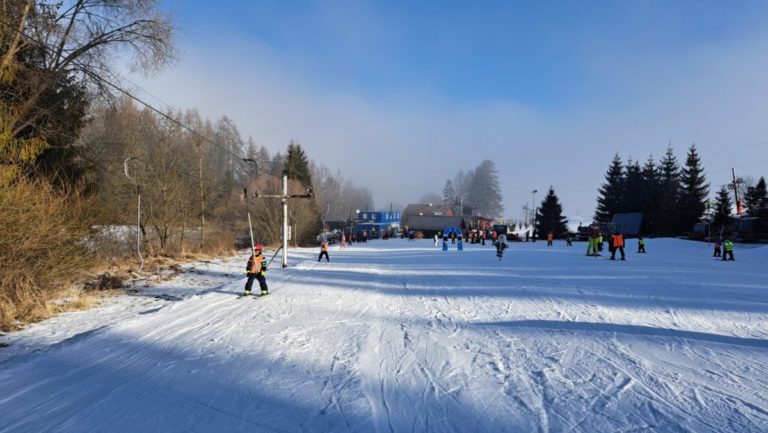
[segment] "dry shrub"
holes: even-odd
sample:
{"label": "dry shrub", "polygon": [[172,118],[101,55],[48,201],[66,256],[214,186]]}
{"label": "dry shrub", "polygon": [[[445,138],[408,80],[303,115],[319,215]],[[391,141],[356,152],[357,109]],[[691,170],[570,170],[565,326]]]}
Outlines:
{"label": "dry shrub", "polygon": [[16,329],[20,324],[42,320],[56,312],[57,307],[51,305],[51,301],[61,295],[61,291],[95,264],[97,259],[86,244],[89,228],[89,202],[76,190],[65,191],[57,190],[44,180],[19,179],[10,184],[0,185],[0,295],[0,330]]}
{"label": "dry shrub", "polygon": [[83,287],[85,291],[93,291],[116,290],[120,289],[124,286],[125,278],[124,276],[107,272],[97,276],[96,278],[85,282]]}
{"label": "dry shrub", "polygon": [[206,239],[204,251],[201,252],[207,254],[214,256],[221,256],[232,255],[235,251],[234,247],[235,243],[235,235],[230,231],[219,229],[212,231],[211,236]]}

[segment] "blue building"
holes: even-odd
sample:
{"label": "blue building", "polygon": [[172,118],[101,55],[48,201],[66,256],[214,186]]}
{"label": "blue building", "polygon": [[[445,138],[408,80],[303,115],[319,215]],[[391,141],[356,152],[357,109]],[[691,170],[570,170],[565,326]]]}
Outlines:
{"label": "blue building", "polygon": [[360,211],[357,215],[357,219],[355,220],[354,233],[360,236],[364,231],[367,232],[369,239],[376,239],[381,238],[383,232],[395,231],[399,229],[400,225],[400,211]]}

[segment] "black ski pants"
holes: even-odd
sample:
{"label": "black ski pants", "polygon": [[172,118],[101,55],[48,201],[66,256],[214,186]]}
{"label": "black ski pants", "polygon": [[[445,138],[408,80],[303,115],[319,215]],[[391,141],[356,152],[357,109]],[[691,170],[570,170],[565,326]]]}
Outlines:
{"label": "black ski pants", "polygon": [[621,255],[621,259],[623,260],[625,259],[625,255],[623,246],[619,246],[621,247],[614,247],[612,250],[611,259],[614,260],[615,260],[616,251],[618,250],[619,251]]}
{"label": "black ski pants", "polygon": [[266,284],[265,276],[260,274],[248,274],[248,279],[245,286],[245,291],[251,292],[254,280],[258,280],[261,291],[268,291],[267,282]]}

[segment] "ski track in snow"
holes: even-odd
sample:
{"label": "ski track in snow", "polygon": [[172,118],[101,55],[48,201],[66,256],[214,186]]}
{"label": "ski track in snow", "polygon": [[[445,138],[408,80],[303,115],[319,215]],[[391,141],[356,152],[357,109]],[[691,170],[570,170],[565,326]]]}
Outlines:
{"label": "ski track in snow", "polygon": [[0,349],[0,432],[134,432],[138,431],[257,432],[756,432],[768,431],[768,269],[768,247],[737,250],[737,262],[711,261],[707,244],[669,239],[648,239],[648,255],[629,254],[626,263],[584,256],[584,245],[546,247],[544,243],[511,243],[502,261],[496,260],[494,248],[466,244],[465,251],[441,251],[428,241],[389,240],[350,245],[345,251],[332,250],[330,263],[316,261],[316,249],[291,249],[290,268],[269,270],[268,281],[272,294],[262,299],[235,299],[244,284],[242,268],[247,257],[189,265],[178,278],[116,299],[90,311],[68,313],[0,338],[8,347]]}

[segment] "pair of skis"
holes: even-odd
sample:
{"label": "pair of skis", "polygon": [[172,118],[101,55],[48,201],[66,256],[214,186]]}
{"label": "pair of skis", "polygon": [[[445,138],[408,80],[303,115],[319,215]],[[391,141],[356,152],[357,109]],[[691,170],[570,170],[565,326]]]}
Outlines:
{"label": "pair of skis", "polygon": [[261,295],[262,294],[253,294],[245,295],[245,294],[237,296],[236,299],[251,298],[255,299],[259,299],[265,297],[269,295],[269,293]]}

